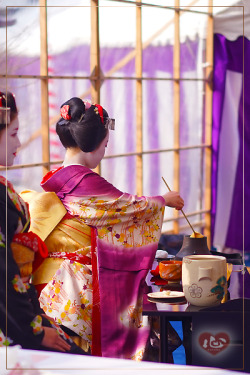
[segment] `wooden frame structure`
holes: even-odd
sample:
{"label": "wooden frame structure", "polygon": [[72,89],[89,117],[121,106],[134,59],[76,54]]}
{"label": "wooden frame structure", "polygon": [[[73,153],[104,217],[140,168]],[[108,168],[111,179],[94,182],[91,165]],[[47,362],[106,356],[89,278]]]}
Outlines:
{"label": "wooden frame structure", "polygon": [[[180,0],[175,0],[175,8],[152,4],[146,4],[139,0],[135,2],[129,0],[115,0],[118,2],[136,6],[136,45],[134,50],[130,52],[103,76],[100,64],[99,25],[99,0],[90,0],[91,8],[91,40],[90,63],[91,76],[87,77],[70,77],[50,76],[48,70],[47,20],[47,0],[39,0],[40,10],[41,52],[40,76],[29,76],[41,80],[41,95],[42,125],[22,147],[37,137],[42,135],[42,163],[14,166],[9,169],[24,168],[34,166],[42,166],[44,173],[50,170],[52,164],[60,162],[50,162],[50,149],[49,126],[55,123],[58,117],[49,119],[48,79],[90,79],[92,88],[81,95],[85,97],[90,94],[94,102],[100,102],[100,88],[104,79],[114,79],[113,73],[117,71],[129,61],[135,58],[135,77],[115,77],[115,79],[132,79],[136,81],[136,152],[132,153],[108,156],[108,158],[136,155],[137,195],[143,195],[143,155],[147,154],[174,151],[174,177],[173,190],[179,190],[180,184],[180,154],[181,150],[204,149],[205,181],[205,190],[203,198],[206,209],[190,213],[186,212],[186,216],[200,215],[201,221],[192,224],[203,228],[210,245],[211,173],[211,144],[212,122],[212,93],[211,80],[213,69],[213,17],[212,12],[213,0],[208,0],[209,12],[198,12],[208,16],[206,51],[206,75],[204,79],[195,78],[192,80],[203,80],[205,90],[205,144],[180,147],[180,136],[179,132],[180,116],[180,81],[188,79],[180,77],[180,18],[183,12],[195,12],[193,8],[198,0],[194,0],[184,8],[180,8]],[[142,84],[143,80],[156,78],[143,77],[142,66],[142,52],[170,23],[174,23],[175,34],[173,63],[174,67],[173,79],[166,79],[173,81],[174,89],[174,105],[173,109],[174,119],[174,149],[144,151],[142,139],[143,117]],[[142,44],[142,10],[144,6],[172,9],[174,15],[173,19],[150,38]],[[181,217],[176,210],[173,218],[166,220],[173,222],[173,233],[179,233],[181,228],[179,224]],[[23,78],[13,75],[9,78]],[[30,78],[26,74],[25,78]]]}

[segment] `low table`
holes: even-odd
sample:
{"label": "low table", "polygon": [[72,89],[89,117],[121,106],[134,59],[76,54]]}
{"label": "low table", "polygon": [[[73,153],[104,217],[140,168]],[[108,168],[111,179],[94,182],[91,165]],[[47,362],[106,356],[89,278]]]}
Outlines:
{"label": "low table", "polygon": [[[234,265],[229,281],[228,292],[224,302],[216,306],[207,308],[194,306],[188,304],[184,297],[174,300],[166,298],[165,301],[148,299],[148,293],[163,290],[182,290],[181,282],[178,284],[170,283],[164,286],[158,286],[150,282],[151,277],[150,273],[146,279],[147,287],[144,298],[143,315],[160,317],[160,362],[166,363],[168,358],[168,325],[169,321],[182,321],[183,327],[183,344],[185,348],[187,364],[216,367],[248,371],[250,370],[250,352],[248,353],[250,345],[250,276],[246,267],[242,273],[243,265]],[[153,265],[153,270],[157,265],[156,261]]]}

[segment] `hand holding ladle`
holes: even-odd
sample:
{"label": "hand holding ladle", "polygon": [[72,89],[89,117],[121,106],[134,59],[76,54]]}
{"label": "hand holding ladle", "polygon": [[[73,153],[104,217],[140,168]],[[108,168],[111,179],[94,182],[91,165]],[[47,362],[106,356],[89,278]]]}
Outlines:
{"label": "hand holding ladle", "polygon": [[[183,215],[187,221],[193,232],[193,234],[189,237],[199,238],[204,237],[203,235],[198,232],[195,231],[192,226],[187,217],[182,209],[181,210],[181,211]],[[164,178],[163,176],[162,179],[167,187],[170,192],[171,190]]]}

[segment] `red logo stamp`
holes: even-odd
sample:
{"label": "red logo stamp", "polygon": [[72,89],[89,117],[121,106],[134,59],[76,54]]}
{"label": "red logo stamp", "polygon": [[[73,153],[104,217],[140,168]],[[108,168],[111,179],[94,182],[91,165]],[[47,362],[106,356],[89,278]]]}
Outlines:
{"label": "red logo stamp", "polygon": [[216,355],[222,351],[226,349],[230,342],[230,340],[229,336],[225,332],[221,332],[216,334],[212,334],[207,332],[203,332],[199,337],[199,343],[202,348],[206,351],[213,355]]}

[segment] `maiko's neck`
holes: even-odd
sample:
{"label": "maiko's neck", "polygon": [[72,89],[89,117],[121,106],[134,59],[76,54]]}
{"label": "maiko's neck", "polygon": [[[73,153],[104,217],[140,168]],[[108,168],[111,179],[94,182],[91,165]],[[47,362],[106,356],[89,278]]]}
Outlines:
{"label": "maiko's neck", "polygon": [[65,157],[64,159],[63,166],[74,165],[76,164],[84,166],[89,168],[92,169],[96,168],[96,166],[95,159],[93,162],[93,154],[92,152],[88,152],[86,153],[81,150],[78,148],[68,148],[66,151]]}
{"label": "maiko's neck", "polygon": [[67,148],[66,151],[64,160],[63,165],[65,166],[73,164],[78,164],[85,165],[84,162],[84,153],[78,148]]}

